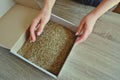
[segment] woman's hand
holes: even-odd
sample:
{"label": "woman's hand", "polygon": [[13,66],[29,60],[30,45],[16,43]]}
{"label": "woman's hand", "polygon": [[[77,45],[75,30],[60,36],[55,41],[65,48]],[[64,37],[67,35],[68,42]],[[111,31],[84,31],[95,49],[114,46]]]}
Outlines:
{"label": "woman's hand", "polygon": [[86,40],[91,33],[95,24],[97,19],[101,16],[107,11],[115,5],[120,2],[120,0],[102,0],[102,2],[93,10],[86,16],[82,19],[78,28],[78,30],[76,34],[77,35],[78,35],[76,42],[77,43],[84,42],[82,41]]}
{"label": "woman's hand", "polygon": [[78,36],[76,40],[76,42],[77,44],[82,42],[88,38],[88,37],[91,33],[96,22],[97,18],[98,17],[94,17],[96,16],[92,13],[90,13],[84,17],[81,21],[79,27],[78,25],[78,29],[76,33],[76,36]]}
{"label": "woman's hand", "polygon": [[32,23],[30,27],[30,38],[29,36],[30,42],[35,42],[36,40],[36,35],[40,35],[43,31],[44,27],[48,22],[50,18],[53,6],[56,0],[44,0],[44,5],[42,9],[38,15],[39,16],[37,16],[34,18]]}
{"label": "woman's hand", "polygon": [[34,18],[30,27],[30,38],[29,36],[30,42],[35,42],[36,40],[36,35],[40,35],[42,33],[45,26],[48,22],[50,18],[51,14],[51,10],[48,10],[45,9],[41,10],[39,14],[37,14],[39,15]]}

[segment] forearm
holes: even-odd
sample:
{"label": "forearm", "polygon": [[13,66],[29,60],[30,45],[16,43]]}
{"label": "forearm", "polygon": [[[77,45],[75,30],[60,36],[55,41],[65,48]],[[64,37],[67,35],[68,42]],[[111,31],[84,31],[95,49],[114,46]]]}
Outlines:
{"label": "forearm", "polygon": [[44,4],[43,9],[47,10],[52,11],[52,9],[54,5],[56,0],[44,0]]}
{"label": "forearm", "polygon": [[101,16],[107,11],[115,5],[120,2],[120,0],[104,0],[90,13],[93,13],[96,18],[99,18]]}

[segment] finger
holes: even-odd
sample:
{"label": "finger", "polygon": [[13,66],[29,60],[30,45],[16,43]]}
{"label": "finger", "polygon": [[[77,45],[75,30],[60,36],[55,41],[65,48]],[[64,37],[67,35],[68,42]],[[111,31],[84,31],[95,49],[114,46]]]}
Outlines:
{"label": "finger", "polygon": [[87,39],[88,35],[87,30],[87,28],[85,24],[82,35],[78,37],[77,38],[75,43],[77,44],[82,42]]}
{"label": "finger", "polygon": [[37,20],[33,20],[33,22],[30,28],[30,42],[34,42],[36,39],[35,30],[38,23],[38,21]]}
{"label": "finger", "polygon": [[82,22],[84,21],[80,22],[80,24],[76,33],[76,35],[79,35],[82,30],[83,26],[84,26],[84,22]]}
{"label": "finger", "polygon": [[35,32],[30,32],[30,39],[29,37],[30,41],[31,42],[35,42],[36,38]]}
{"label": "finger", "polygon": [[38,24],[37,35],[41,35],[43,31],[45,24],[45,23],[42,19],[39,25]]}

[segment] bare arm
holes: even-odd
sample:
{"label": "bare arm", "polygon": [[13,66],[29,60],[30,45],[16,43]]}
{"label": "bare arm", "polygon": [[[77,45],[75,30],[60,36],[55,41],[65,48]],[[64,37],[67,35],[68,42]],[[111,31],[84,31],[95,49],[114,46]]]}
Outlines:
{"label": "bare arm", "polygon": [[[120,0],[103,0],[98,6],[87,15],[82,19],[79,26],[78,25],[78,29],[76,35],[81,35],[79,36],[78,37],[76,41],[76,43],[80,43],[87,39],[88,37],[91,33],[96,22],[99,17],[100,17],[107,11],[115,5],[120,2]],[[82,35],[81,33],[82,31]]]}
{"label": "bare arm", "polygon": [[43,8],[45,9],[52,10],[54,4],[56,0],[44,0],[44,7]]}
{"label": "bare arm", "polygon": [[39,35],[41,34],[43,30],[45,25],[46,25],[50,18],[53,6],[55,2],[55,0],[44,0],[44,5],[42,9],[38,15],[34,18],[32,23],[30,27],[30,42],[35,42],[36,40],[36,34]]}
{"label": "bare arm", "polygon": [[95,14],[98,19],[100,16],[101,16],[107,11],[114,6],[120,2],[120,0],[103,0],[98,7],[97,7],[91,12]]}

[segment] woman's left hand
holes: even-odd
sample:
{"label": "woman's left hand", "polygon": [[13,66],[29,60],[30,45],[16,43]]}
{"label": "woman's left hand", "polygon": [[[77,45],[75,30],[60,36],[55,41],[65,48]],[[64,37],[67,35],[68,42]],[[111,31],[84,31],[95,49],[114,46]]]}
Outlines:
{"label": "woman's left hand", "polygon": [[92,13],[90,13],[84,17],[81,21],[79,27],[78,25],[78,29],[76,33],[76,36],[78,36],[75,43],[77,44],[82,42],[85,41],[92,32],[92,31],[97,19],[97,17],[94,17],[96,16]]}

